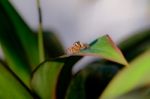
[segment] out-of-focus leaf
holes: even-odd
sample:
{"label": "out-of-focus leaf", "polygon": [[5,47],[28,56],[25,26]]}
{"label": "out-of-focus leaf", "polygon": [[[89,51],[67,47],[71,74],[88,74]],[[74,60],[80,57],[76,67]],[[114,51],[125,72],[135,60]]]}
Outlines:
{"label": "out-of-focus leaf", "polygon": [[118,99],[150,99],[150,87],[146,85],[147,86],[143,86],[139,88],[133,90],[117,98]]}
{"label": "out-of-focus leaf", "polygon": [[[60,78],[61,80],[60,79],[59,81],[61,81],[60,83],[60,85],[62,85],[62,86],[60,86],[59,87],[63,88],[62,91],[65,91],[65,87],[61,87],[64,86],[62,84],[61,78],[60,76],[63,76],[65,81],[64,82],[68,83],[70,78],[71,72],[71,68],[72,66],[77,60],[73,58],[74,59],[75,60],[69,60],[72,59],[72,58],[68,57],[69,58],[63,58],[47,61],[42,64],[33,72],[32,87],[35,93],[42,99],[57,99],[55,98],[59,96],[56,96],[57,83],[59,83],[58,81],[58,79]],[[64,70],[68,72],[65,75],[64,73],[62,69],[63,69],[63,67],[67,68]],[[70,64],[67,63],[69,62]],[[66,75],[67,74],[69,75]],[[66,78],[67,77],[69,78]]]}
{"label": "out-of-focus leaf", "polygon": [[35,93],[42,99],[55,99],[56,97],[56,87],[57,81],[60,71],[64,64],[63,60],[62,62],[60,61],[48,61],[42,64],[41,65],[35,72],[33,76],[32,83],[32,87]]}
{"label": "out-of-focus leaf", "polygon": [[[30,82],[30,77],[31,71],[29,65],[30,67],[28,60],[26,58],[25,53],[24,55],[25,52],[22,46],[21,45],[17,35],[13,35],[15,32],[13,28],[14,27],[9,27],[10,23],[6,21],[8,20],[2,19],[6,16],[2,14],[0,14],[0,43],[4,54],[5,60],[6,58],[7,63],[11,69],[29,88]],[[1,0],[3,1],[5,0]]]}
{"label": "out-of-focus leaf", "polygon": [[59,40],[53,32],[47,32],[49,31],[45,32],[44,33],[44,42],[46,57],[49,58],[55,58],[59,56],[64,54],[64,51],[62,46]]}
{"label": "out-of-focus leaf", "polygon": [[133,59],[148,49],[149,46],[150,48],[150,38],[149,40],[150,36],[150,30],[145,30],[147,31],[143,31],[135,34],[129,37],[128,37],[119,44],[119,46],[121,50],[126,58],[128,62],[132,61],[132,59]]}
{"label": "out-of-focus leaf", "polygon": [[33,99],[33,98],[26,88],[19,82],[18,81],[13,75],[14,74],[10,73],[8,69],[6,69],[4,65],[0,63],[0,99],[13,99],[11,98],[16,99]]}
{"label": "out-of-focus leaf", "polygon": [[131,47],[136,47],[136,45],[138,45],[142,43],[142,42],[149,41],[150,34],[150,30],[146,30],[148,31],[145,31],[134,34],[133,35],[128,37],[119,44],[119,47],[124,50],[125,49],[127,49]]}
{"label": "out-of-focus leaf", "polygon": [[[5,24],[5,27],[2,25],[0,28],[4,28],[6,29],[2,32],[0,32],[0,34],[6,35],[13,39],[17,41],[16,46],[18,42],[19,43],[21,44],[23,49],[19,49],[21,53],[22,50],[25,50],[22,53],[23,55],[28,57],[28,60],[32,68],[34,68],[39,64],[38,51],[38,44],[37,39],[35,35],[32,30],[28,27],[15,10],[9,2],[9,0],[0,0],[0,11],[1,13],[0,22],[2,21],[8,24]],[[14,42],[9,41],[9,38],[5,38],[7,41],[4,42],[10,42],[8,43],[10,44]],[[14,38],[15,36],[17,38]],[[9,50],[8,51],[10,54]],[[14,37],[12,37],[13,35]],[[3,46],[5,46],[4,44]],[[12,48],[13,50],[13,47]]]}
{"label": "out-of-focus leaf", "polygon": [[122,64],[126,66],[129,64],[127,62],[123,55],[119,49],[114,43],[108,35],[104,35],[106,36],[103,36],[95,40],[95,41],[91,43],[89,47],[86,49],[81,50],[79,53],[72,54],[72,55],[87,56],[95,56],[104,58],[108,60],[110,60],[114,62],[116,62],[120,64]]}
{"label": "out-of-focus leaf", "polygon": [[65,97],[65,99],[78,99],[80,96],[80,99],[86,99],[86,94],[84,88],[85,90],[85,85],[84,87],[85,83],[86,78],[85,80],[84,75],[77,75],[76,78],[75,77],[73,81],[72,79],[71,85],[70,85],[67,93]]}
{"label": "out-of-focus leaf", "polygon": [[130,64],[130,68],[125,68],[119,73],[118,74],[110,83],[100,98],[101,99],[114,99],[134,89],[134,88],[139,87],[146,84],[150,82],[149,76],[150,72],[149,73],[150,67],[150,50],[147,51],[143,54],[138,57],[133,61]]}
{"label": "out-of-focus leaf", "polygon": [[96,99],[100,96],[99,95],[104,89],[107,85],[108,83],[112,78],[118,71],[119,69],[115,66],[111,65],[107,66],[108,65],[102,65],[98,62],[90,64],[86,67],[86,68],[80,71],[73,79],[67,91],[67,95],[66,95],[65,99],[78,99],[80,96],[80,99]]}
{"label": "out-of-focus leaf", "polygon": [[64,99],[66,92],[70,82],[71,82],[72,76],[72,69],[75,63],[83,57],[79,56],[73,56],[68,58],[66,59],[68,60],[66,60],[64,65],[60,73],[58,78],[57,89],[57,94],[56,92],[57,96],[57,99]]}

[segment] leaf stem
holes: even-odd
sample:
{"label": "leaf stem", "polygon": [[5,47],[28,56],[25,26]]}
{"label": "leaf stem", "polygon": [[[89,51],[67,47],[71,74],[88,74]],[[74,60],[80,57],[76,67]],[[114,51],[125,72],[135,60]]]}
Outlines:
{"label": "leaf stem", "polygon": [[38,33],[38,40],[39,54],[39,61],[42,62],[45,60],[44,46],[43,39],[43,29],[42,20],[42,16],[40,4],[40,0],[37,0],[37,6],[38,10],[39,20]]}

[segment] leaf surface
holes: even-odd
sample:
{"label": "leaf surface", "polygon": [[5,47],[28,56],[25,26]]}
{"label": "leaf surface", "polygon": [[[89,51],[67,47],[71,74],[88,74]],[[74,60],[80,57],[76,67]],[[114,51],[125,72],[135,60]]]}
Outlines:
{"label": "leaf surface", "polygon": [[27,89],[17,80],[9,70],[5,68],[5,67],[1,62],[0,65],[0,99],[13,99],[11,98],[16,99],[33,99],[33,98]]}
{"label": "leaf surface", "polygon": [[45,63],[41,64],[41,65],[34,73],[32,81],[32,87],[36,94],[39,95],[40,98],[43,99],[56,99],[56,87],[58,78],[60,71],[62,68],[64,64],[64,62],[62,61],[46,61]]}
{"label": "leaf surface", "polygon": [[[4,16],[1,16],[0,20],[5,22],[5,23],[4,27],[3,24],[0,28],[4,28],[5,30],[0,34],[7,34],[7,36],[9,36],[20,43],[24,51],[24,53],[28,58],[28,60],[30,64],[32,67],[33,68],[39,64],[38,53],[38,45],[37,38],[33,32],[23,20],[19,15],[14,8],[10,3],[9,0],[1,0],[0,2],[0,6],[1,14]],[[4,37],[6,38],[8,43],[9,42],[9,38]],[[15,38],[11,37],[11,35],[15,37],[17,38]],[[10,41],[10,45],[12,43],[14,43]],[[21,49],[20,49],[21,51],[23,50]]]}
{"label": "leaf surface", "polygon": [[150,67],[150,60],[149,62],[150,56],[150,50],[147,51],[143,54],[138,57],[130,63],[129,68],[125,68],[119,73],[117,75],[108,86],[105,90],[102,95],[99,99],[115,99],[120,96],[134,89],[135,88],[136,88],[149,83],[150,81],[148,74],[149,75],[150,75],[150,71],[149,73]]}
{"label": "leaf surface", "polygon": [[100,37],[91,43],[88,48],[84,49],[77,53],[73,54],[70,55],[73,56],[77,56],[75,55],[80,56],[92,56],[104,58],[104,59],[119,63],[120,64],[127,66],[128,64],[128,63],[124,57],[120,50],[111,39],[108,35],[103,35],[105,36]]}
{"label": "leaf surface", "polygon": [[[63,97],[62,93],[65,93],[67,85],[68,82],[69,84],[71,77],[71,72],[73,64],[81,58],[79,57],[75,57],[76,56],[72,57],[64,58],[53,59],[55,60],[50,60],[45,62],[40,65],[39,66],[33,73],[32,83],[32,87],[34,91],[37,95],[39,95],[40,98],[45,99],[56,99],[56,95],[58,98],[57,94],[58,95],[56,90],[58,86],[57,85],[59,82],[59,88],[57,89],[61,88],[60,91],[64,91],[61,93],[62,97]],[[73,60],[70,60],[71,59]],[[62,78],[64,79],[61,79]]]}
{"label": "leaf surface", "polygon": [[35,34],[33,34],[32,30],[28,27],[12,6],[9,1],[10,0],[0,0],[0,13],[1,11],[0,18],[0,44],[1,44],[5,59],[11,70],[29,87],[30,86],[30,82],[31,68],[33,68],[39,64],[38,57],[38,53],[37,40]]}
{"label": "leaf surface", "polygon": [[71,82],[68,88],[67,93],[65,99],[77,99],[79,97],[82,99],[96,99],[98,98],[100,93],[102,93],[104,89],[112,78],[118,71],[119,69],[116,67],[112,65],[103,65],[99,62],[95,62],[97,63],[92,63],[87,66],[87,67],[82,70],[76,75],[75,76]]}

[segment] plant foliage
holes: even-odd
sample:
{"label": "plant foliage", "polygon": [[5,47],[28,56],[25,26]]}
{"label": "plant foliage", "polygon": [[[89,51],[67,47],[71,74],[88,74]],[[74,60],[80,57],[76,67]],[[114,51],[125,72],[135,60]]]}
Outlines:
{"label": "plant foliage", "polygon": [[[119,47],[115,44],[107,34],[103,36],[98,38],[91,43],[87,49],[83,49],[76,53],[72,54],[66,54],[59,40],[53,33],[45,30],[43,36],[45,60],[41,64],[39,57],[38,36],[36,32],[31,29],[28,26],[19,15],[13,7],[8,0],[0,0],[0,44],[4,55],[4,59],[0,59],[0,99],[11,99],[12,97],[15,99],[78,99],[76,98],[83,99],[132,99],[138,95],[137,99],[142,99],[142,97],[149,98],[150,94],[146,92],[150,89],[149,85],[150,81],[149,77],[150,55],[150,31],[146,31],[132,36],[121,43],[120,43]],[[99,57],[99,60],[91,63],[74,75],[72,73],[72,69],[75,64],[85,56],[90,56]]]}

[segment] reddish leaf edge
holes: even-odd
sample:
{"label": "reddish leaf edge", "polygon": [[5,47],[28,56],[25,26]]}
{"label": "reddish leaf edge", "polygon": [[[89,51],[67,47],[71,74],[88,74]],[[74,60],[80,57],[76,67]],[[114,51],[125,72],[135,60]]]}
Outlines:
{"label": "reddish leaf edge", "polygon": [[[127,67],[129,67],[129,64],[125,58],[122,52],[121,51],[113,41],[109,35],[107,34],[105,35],[103,35],[107,37],[107,39],[110,43],[113,48],[121,55],[122,59],[124,59],[124,62],[120,62],[116,60],[114,60],[110,58],[106,57],[103,55],[91,53],[80,53],[80,52],[72,54],[67,54],[67,53],[61,56],[57,57],[58,58],[64,58],[72,56],[90,56],[99,57],[105,59],[109,61],[115,62],[123,65]],[[103,37],[103,36],[102,35],[102,37]]]}

